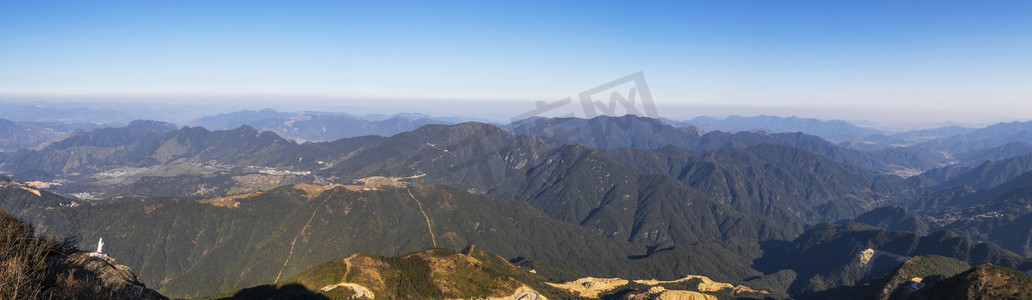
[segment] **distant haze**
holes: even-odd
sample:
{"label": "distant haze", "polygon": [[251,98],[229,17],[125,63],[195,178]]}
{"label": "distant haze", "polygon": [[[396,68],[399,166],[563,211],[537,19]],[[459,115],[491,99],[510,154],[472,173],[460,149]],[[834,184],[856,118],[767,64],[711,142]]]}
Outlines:
{"label": "distant haze", "polygon": [[663,117],[683,119],[701,115],[769,115],[876,121],[885,124],[922,124],[951,121],[973,123],[1032,118],[1032,2],[916,2],[882,1],[846,2],[810,1],[791,2],[753,1],[718,2],[524,1],[503,3],[413,2],[400,3],[220,1],[135,2],[17,1],[0,5],[0,101],[183,103],[286,110],[322,109],[364,113],[422,112],[433,115],[466,115],[502,120],[531,109],[536,101],[555,101],[632,73],[643,71]]}
{"label": "distant haze", "polygon": [[[375,98],[364,99],[317,97],[151,97],[129,98],[119,96],[105,97],[60,98],[42,97],[0,97],[0,103],[26,103],[54,107],[84,107],[125,111],[132,113],[137,117],[171,122],[182,125],[197,118],[242,110],[257,110],[270,108],[285,112],[319,111],[345,113],[358,116],[377,114],[420,113],[437,117],[456,117],[494,123],[509,123],[514,117],[535,109],[535,101],[505,100],[381,99]],[[1016,109],[1008,113],[991,109],[935,107],[917,108],[888,108],[877,106],[786,106],[736,105],[699,105],[672,103],[656,100],[659,117],[677,120],[687,120],[700,116],[710,116],[720,118],[734,115],[741,116],[754,116],[763,115],[787,117],[813,118],[825,120],[844,120],[859,126],[893,131],[930,128],[951,125],[959,125],[967,127],[981,127],[1000,122],[1025,121],[1031,118],[1019,114],[1030,110]],[[540,115],[553,117],[567,115],[586,117],[578,101],[566,107]],[[11,101],[12,99],[31,100],[36,101]],[[559,99],[550,99],[544,102],[551,102]]]}

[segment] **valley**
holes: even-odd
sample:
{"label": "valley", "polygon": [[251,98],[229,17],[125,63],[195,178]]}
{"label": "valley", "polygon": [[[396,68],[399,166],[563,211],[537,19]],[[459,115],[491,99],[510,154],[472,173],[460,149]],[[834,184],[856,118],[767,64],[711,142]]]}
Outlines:
{"label": "valley", "polygon": [[48,1],[0,1],[0,300],[121,299],[334,300],[339,299],[642,300],[832,300],[1032,299],[1032,5],[1032,1],[517,1]]}
{"label": "valley", "polygon": [[[300,284],[311,293],[327,295],[397,295],[394,286],[348,281],[356,253],[402,258],[425,249],[463,249],[471,245],[498,256],[500,266],[521,274],[502,287],[484,287],[482,297],[498,297],[531,291],[549,299],[573,297],[659,297],[663,294],[695,293],[704,298],[804,298],[846,294],[877,284],[910,259],[932,255],[958,260],[972,266],[986,263],[1022,271],[1032,270],[1027,243],[1015,243],[1024,230],[1028,165],[1020,155],[971,167],[941,159],[932,164],[910,165],[927,171],[905,178],[882,166],[901,158],[845,148],[806,134],[704,132],[674,127],[654,119],[626,116],[591,120],[629,125],[626,133],[611,132],[604,149],[590,139],[574,144],[557,141],[545,131],[522,136],[490,124],[429,125],[387,137],[372,136],[300,143],[247,126],[218,131],[150,122],[134,122],[126,127],[87,130],[40,149],[0,154],[0,169],[14,177],[1,186],[2,208],[25,219],[50,236],[73,237],[85,244],[104,236],[111,244],[107,253],[128,265],[158,292],[171,297],[201,297],[275,291],[289,286],[310,267],[345,256],[339,280]],[[449,284],[432,281],[447,296]],[[554,121],[535,119],[539,127]],[[636,132],[670,133],[651,136]]]}

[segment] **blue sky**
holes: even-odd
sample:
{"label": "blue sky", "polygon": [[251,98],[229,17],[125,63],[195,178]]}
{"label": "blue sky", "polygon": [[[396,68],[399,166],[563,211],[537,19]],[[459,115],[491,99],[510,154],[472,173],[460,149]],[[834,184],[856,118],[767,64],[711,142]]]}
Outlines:
{"label": "blue sky", "polygon": [[[0,1],[0,100],[142,101],[247,103],[259,99],[257,106],[317,106],[336,101],[342,107],[374,106],[397,111],[428,109],[448,99],[479,103],[449,108],[454,114],[505,114],[518,105],[559,99],[637,71],[643,71],[662,115],[679,118],[710,114],[767,114],[827,118],[896,121],[904,119],[978,121],[993,118],[1032,118],[1032,1],[727,1],[699,2],[649,1],[435,1],[431,2],[257,1]],[[426,105],[403,107],[393,98]],[[508,107],[504,112],[489,111],[492,107]]]}

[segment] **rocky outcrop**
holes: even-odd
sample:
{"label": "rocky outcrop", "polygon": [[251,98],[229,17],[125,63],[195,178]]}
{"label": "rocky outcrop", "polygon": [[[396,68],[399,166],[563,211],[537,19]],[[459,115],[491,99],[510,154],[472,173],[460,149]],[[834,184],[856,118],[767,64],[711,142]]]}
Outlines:
{"label": "rocky outcrop", "polygon": [[102,298],[115,299],[169,299],[146,287],[129,267],[120,264],[114,259],[105,255],[98,256],[87,253],[77,253],[51,262],[57,270],[61,270],[57,277],[65,276],[65,280],[77,280],[95,284],[108,294]]}
{"label": "rocky outcrop", "polygon": [[697,289],[703,292],[715,292],[727,289],[731,291],[735,296],[744,293],[748,293],[769,294],[769,291],[756,290],[743,285],[734,285],[729,283],[717,282],[706,276],[694,275],[688,275],[685,277],[677,280],[665,281],[661,281],[652,279],[648,280],[635,280],[634,282],[636,283],[653,286],[663,284],[687,282],[695,280],[698,280]]}
{"label": "rocky outcrop", "polygon": [[636,294],[628,295],[628,299],[637,300],[716,300],[719,299],[715,296],[693,291],[673,290],[668,290],[660,286],[654,286],[645,292],[640,294]]}
{"label": "rocky outcrop", "polygon": [[33,227],[0,208],[0,299],[74,299],[81,300],[104,299],[168,299],[153,290],[147,288],[129,268],[104,255],[86,253],[74,248],[72,240],[58,241],[51,238],[35,236]]}
{"label": "rocky outcrop", "polygon": [[[746,286],[714,281],[706,276],[688,275],[682,278],[675,280],[664,281],[652,279],[642,280],[633,280],[634,284],[650,286],[649,290],[628,294],[628,299],[718,299],[714,296],[705,293],[718,292],[728,292],[736,296],[744,294],[763,295],[769,295],[770,292],[763,290],[756,290]],[[633,281],[617,278],[601,278],[588,277],[560,284],[547,283],[553,287],[560,288],[587,298],[597,298],[606,293],[627,285]],[[684,284],[686,283],[696,283],[696,291],[674,290],[669,290],[661,286],[667,284]]]}
{"label": "rocky outcrop", "polygon": [[629,283],[628,280],[617,278],[602,278],[586,277],[573,281],[560,284],[552,283],[548,283],[549,285],[570,291],[583,297],[592,298],[598,298],[600,294],[607,292]]}
{"label": "rocky outcrop", "polygon": [[491,297],[485,299],[487,300],[549,300],[544,296],[540,295],[538,292],[527,286],[523,285],[510,295],[503,297]]}

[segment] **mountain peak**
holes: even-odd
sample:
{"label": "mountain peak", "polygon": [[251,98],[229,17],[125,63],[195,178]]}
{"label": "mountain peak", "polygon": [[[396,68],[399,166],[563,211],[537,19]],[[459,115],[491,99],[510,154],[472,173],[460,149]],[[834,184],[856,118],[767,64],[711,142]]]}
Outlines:
{"label": "mountain peak", "polygon": [[256,132],[260,131],[250,125],[244,124],[238,127],[231,130],[229,131],[236,132],[242,132],[246,133],[251,132],[258,133]]}
{"label": "mountain peak", "polygon": [[175,124],[166,122],[150,120],[134,120],[129,123],[126,127],[128,128],[150,130],[154,131],[163,132],[173,131],[177,128]]}
{"label": "mountain peak", "polygon": [[477,122],[465,122],[460,124],[451,125],[431,124],[423,126],[409,133],[421,136],[433,137],[438,139],[446,137],[444,141],[453,143],[465,139],[483,137],[500,134],[508,136],[512,136],[512,134],[494,125]]}

